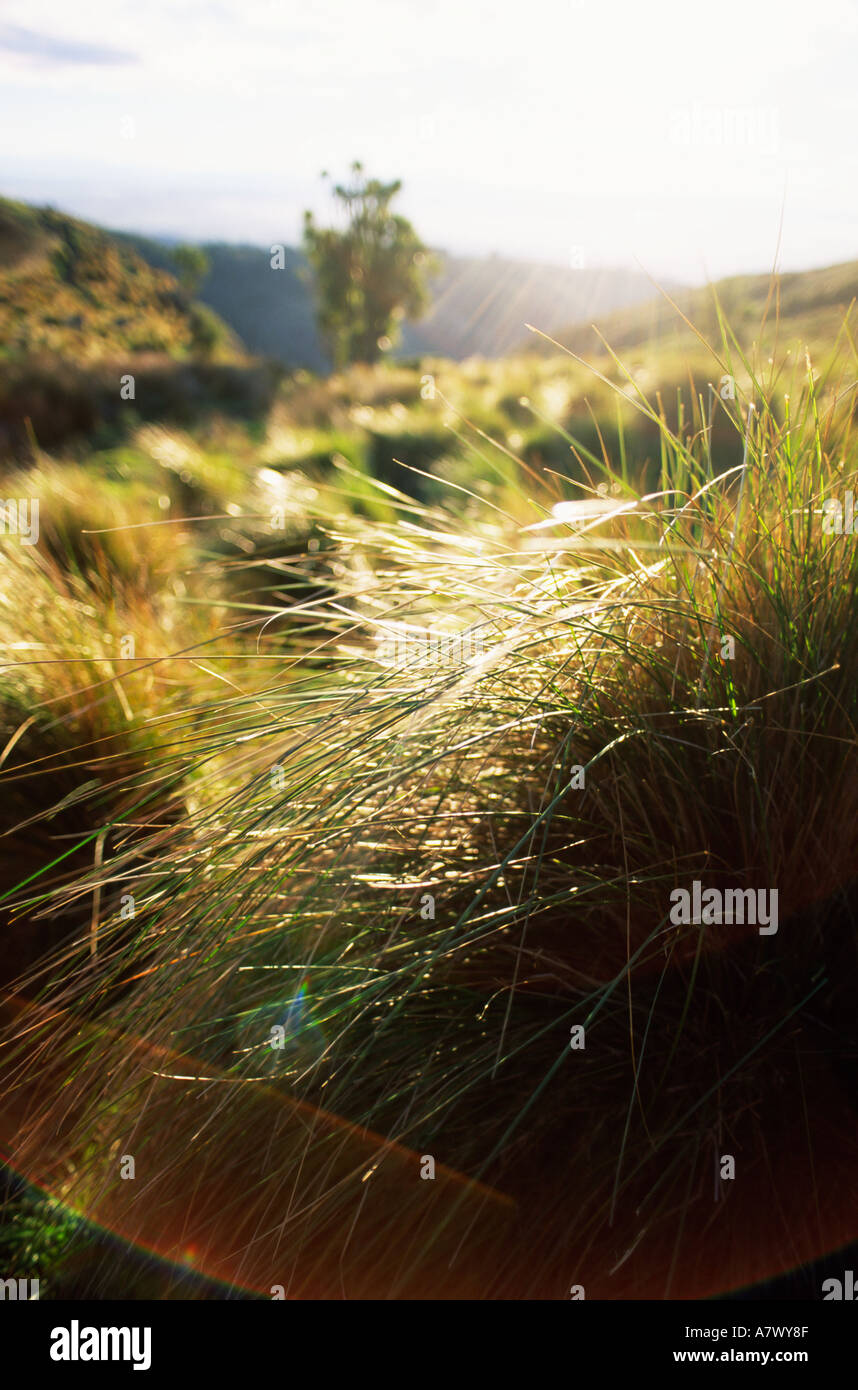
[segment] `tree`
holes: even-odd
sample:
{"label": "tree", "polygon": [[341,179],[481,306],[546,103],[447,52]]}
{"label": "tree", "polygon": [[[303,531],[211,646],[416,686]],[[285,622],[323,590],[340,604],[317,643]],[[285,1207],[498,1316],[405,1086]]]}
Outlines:
{"label": "tree", "polygon": [[180,282],[187,293],[193,297],[198,289],[199,285],[210,269],[210,262],[208,257],[201,247],[189,244],[184,244],[175,248],[172,254],[172,258]]}
{"label": "tree", "polygon": [[401,180],[386,183],[365,177],[360,162],[351,165],[352,186],[334,185],[333,196],[347,218],[344,229],[318,227],[310,211],[304,215],[304,250],[314,275],[319,329],[338,368],[352,362],[374,362],[396,339],[401,320],[419,317],[428,306],[427,278],[435,262],[407,219],[390,211],[390,204],[401,188]]}

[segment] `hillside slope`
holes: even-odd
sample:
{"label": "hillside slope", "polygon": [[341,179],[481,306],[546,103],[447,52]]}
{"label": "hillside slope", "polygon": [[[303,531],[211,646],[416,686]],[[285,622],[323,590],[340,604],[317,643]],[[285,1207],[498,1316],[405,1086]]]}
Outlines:
{"label": "hillside slope", "polygon": [[[710,343],[720,339],[716,298],[725,319],[744,347],[761,338],[772,344],[776,332],[781,343],[796,339],[809,346],[831,345],[853,300],[858,296],[858,260],[823,268],[780,274],[774,279],[768,274],[728,277],[708,286],[672,294],[673,303],[660,294],[639,305],[613,312],[588,315],[586,321],[567,322],[563,329],[551,334],[561,345],[585,357],[603,349],[593,322],[611,348],[619,354],[640,348],[689,351],[698,341],[690,322]],[[518,346],[548,354],[557,350],[550,344],[530,336]],[[550,334],[551,329],[537,319],[533,325]]]}
{"label": "hillside slope", "polygon": [[170,273],[153,267],[127,245],[121,244],[101,229],[48,208],[36,208],[0,198],[0,358],[52,357],[83,364],[141,353],[159,353],[172,357],[201,356],[235,360],[243,351],[234,334],[205,307],[193,304]]}
{"label": "hillside slope", "polygon": [[[33,461],[35,447],[60,448],[76,439],[119,437],[139,419],[165,419],[188,423],[211,414],[253,416],[268,408],[281,373],[275,364],[251,359],[235,334],[208,306],[194,301],[165,268],[153,267],[132,248],[101,229],[48,208],[36,208],[0,198],[0,460]],[[127,375],[131,396],[119,390]]]}

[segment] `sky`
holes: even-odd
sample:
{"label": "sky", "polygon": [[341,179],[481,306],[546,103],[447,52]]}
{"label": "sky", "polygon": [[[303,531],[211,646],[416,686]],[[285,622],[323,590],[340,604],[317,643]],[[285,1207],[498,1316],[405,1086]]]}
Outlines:
{"label": "sky", "polygon": [[404,180],[399,205],[428,244],[463,254],[499,253],[581,268],[624,265],[694,283],[726,274],[817,266],[858,257],[858,82],[858,0],[557,0],[168,0],[0,0],[0,194],[63,209],[111,227],[189,239],[298,244],[305,207],[325,216],[330,204],[321,170],[342,178],[355,158],[373,175]]}

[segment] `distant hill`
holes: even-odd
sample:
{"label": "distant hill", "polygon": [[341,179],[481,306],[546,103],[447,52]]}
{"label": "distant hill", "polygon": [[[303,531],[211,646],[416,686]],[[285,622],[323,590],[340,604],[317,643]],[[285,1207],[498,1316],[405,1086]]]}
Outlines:
{"label": "distant hill", "polygon": [[[442,269],[432,286],[432,306],[424,320],[406,324],[396,356],[438,355],[457,360],[473,355],[500,357],[519,346],[525,322],[536,322],[548,332],[576,318],[638,303],[652,294],[652,283],[642,274],[629,270],[578,270],[499,257],[467,258],[442,255]],[[269,248],[217,243],[203,245],[212,265],[209,275],[202,281],[197,294],[233,327],[250,351],[272,356],[286,364],[323,372],[330,367],[315,327],[315,318],[307,264],[300,250],[286,248],[284,269],[271,270]],[[168,268],[172,264],[170,243],[115,233],[154,266]]]}
{"label": "distant hill", "polygon": [[[302,277],[307,263],[300,252],[286,247],[284,269],[272,270],[270,249],[246,244],[206,243],[203,247],[211,266],[196,292],[198,297],[228,323],[251,352],[274,358],[291,367],[302,367],[319,372],[326,371],[329,365],[316,331],[314,309],[309,289]],[[112,233],[116,240],[127,245],[154,267],[170,270],[174,243],[124,233]]]}
{"label": "distant hill", "polygon": [[207,307],[192,303],[171,274],[156,268],[127,244],[120,243],[103,230],[49,208],[35,208],[0,198],[0,359],[62,358],[80,365],[142,353],[166,354],[171,357],[200,356],[228,361],[244,354],[234,335]]}
{"label": "distant hill", "polygon": [[526,323],[533,323],[549,333],[571,321],[641,303],[652,295],[652,282],[642,273],[627,269],[577,269],[492,256],[484,258],[446,257],[443,271],[433,288],[433,305],[425,318],[405,328],[402,351],[409,353],[445,355],[457,360],[472,355],[501,357],[519,348]]}
{"label": "distant hill", "polygon": [[[776,331],[781,342],[797,339],[809,346],[832,345],[851,302],[858,296],[858,260],[826,268],[779,274],[773,282],[769,274],[747,275],[725,278],[710,286],[672,293],[674,304],[660,294],[646,302],[611,313],[597,312],[588,315],[586,321],[570,322],[552,335],[561,345],[584,357],[603,351],[594,323],[610,347],[620,355],[635,349],[687,350],[698,341],[690,323],[710,342],[720,342],[715,295],[727,324],[744,345],[760,338],[764,315],[767,322],[763,334],[770,343]],[[519,340],[519,347],[548,354],[557,351],[552,345],[530,335]]]}

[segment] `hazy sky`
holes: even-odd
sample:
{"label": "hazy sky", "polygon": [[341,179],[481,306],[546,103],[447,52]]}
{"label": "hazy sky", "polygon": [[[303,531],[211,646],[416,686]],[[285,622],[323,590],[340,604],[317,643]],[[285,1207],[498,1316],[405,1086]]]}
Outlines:
{"label": "hazy sky", "polygon": [[498,252],[584,266],[638,262],[653,274],[692,279],[772,266],[783,220],[779,265],[798,268],[858,257],[858,81],[858,0],[403,0],[0,0],[0,193],[55,205],[109,225],[201,239],[298,242],[303,207],[326,208],[321,169],[341,175],[356,157],[373,173],[404,178],[401,206],[426,240],[455,251]]}

